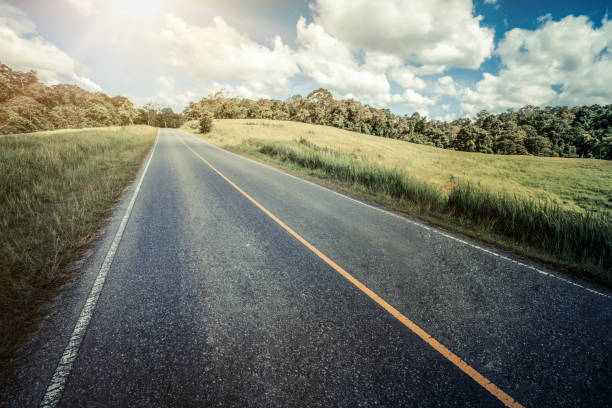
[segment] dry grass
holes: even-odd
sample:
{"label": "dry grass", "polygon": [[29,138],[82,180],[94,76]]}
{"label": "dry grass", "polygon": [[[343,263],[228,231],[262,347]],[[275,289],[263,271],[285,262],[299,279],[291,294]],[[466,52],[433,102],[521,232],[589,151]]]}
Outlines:
{"label": "dry grass", "polygon": [[0,261],[0,363],[12,357],[34,327],[43,312],[41,306],[56,294],[59,286],[71,278],[66,266],[78,258],[84,249],[91,243],[126,184],[135,176],[142,160],[154,141],[157,129],[145,126],[132,126],[58,131],[0,136]]}

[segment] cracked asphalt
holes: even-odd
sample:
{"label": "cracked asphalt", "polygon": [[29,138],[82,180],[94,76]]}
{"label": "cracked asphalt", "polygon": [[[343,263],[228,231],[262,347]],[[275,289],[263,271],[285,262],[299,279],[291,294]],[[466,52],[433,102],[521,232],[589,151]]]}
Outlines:
{"label": "cracked asphalt", "polygon": [[[193,154],[185,143],[287,225],[519,403],[539,407],[602,407],[612,405],[612,299],[610,291],[581,281],[578,287],[562,280],[569,278],[481,243],[425,225],[419,221],[343,195],[225,151],[178,130],[163,129],[59,404],[63,407],[150,406],[502,406],[501,402],[314,254]],[[58,299],[41,335],[30,343],[28,357],[7,370],[0,382],[0,406],[36,406],[40,403],[131,196],[134,186],[127,189],[106,229],[81,267],[83,275]],[[533,266],[551,275],[541,274],[512,260]]]}

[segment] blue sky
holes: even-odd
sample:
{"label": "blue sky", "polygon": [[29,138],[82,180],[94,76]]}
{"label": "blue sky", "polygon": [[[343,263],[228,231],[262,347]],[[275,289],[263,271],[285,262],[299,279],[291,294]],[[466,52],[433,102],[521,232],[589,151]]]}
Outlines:
{"label": "blue sky", "polygon": [[255,98],[264,97],[284,99],[322,87],[330,89],[337,98],[354,98],[377,107],[388,107],[397,114],[410,114],[416,110],[431,118],[449,120],[462,116],[472,116],[481,109],[497,112],[526,105],[556,105],[609,104],[612,99],[612,26],[605,1],[445,0],[416,1],[402,0],[223,0],[46,0],[0,0],[0,61],[20,70],[35,69],[46,83],[71,82],[88,89],[128,96],[138,105],[151,100],[180,110],[188,103],[221,89],[233,95]]}

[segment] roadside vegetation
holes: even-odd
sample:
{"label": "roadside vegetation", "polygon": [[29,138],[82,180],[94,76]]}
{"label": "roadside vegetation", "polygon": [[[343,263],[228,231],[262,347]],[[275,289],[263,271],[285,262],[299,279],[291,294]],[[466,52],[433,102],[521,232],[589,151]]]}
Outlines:
{"label": "roadside vegetation", "polygon": [[[220,146],[276,164],[352,193],[374,200],[440,225],[498,245],[518,253],[608,285],[612,284],[612,187],[609,182],[612,177],[612,162],[602,160],[547,158],[516,156],[494,156],[476,153],[456,152],[360,134],[327,127],[280,121],[242,120],[215,120],[213,131],[202,137]],[[185,123],[187,130],[197,132],[197,121]]]}
{"label": "roadside vegetation", "polygon": [[65,130],[0,136],[0,254],[0,364],[12,358],[44,314],[43,304],[51,299],[71,277],[70,264],[79,258],[96,236],[128,182],[135,176],[143,159],[154,141],[158,129],[147,126],[129,126],[74,130]]}

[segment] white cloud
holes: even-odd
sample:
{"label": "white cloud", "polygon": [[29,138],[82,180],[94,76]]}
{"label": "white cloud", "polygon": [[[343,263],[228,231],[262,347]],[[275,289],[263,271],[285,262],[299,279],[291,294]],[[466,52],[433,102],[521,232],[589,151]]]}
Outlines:
{"label": "white cloud", "polygon": [[68,3],[77,9],[77,10],[86,15],[94,14],[95,8],[92,0],[67,0]]}
{"label": "white cloud", "polygon": [[159,87],[155,99],[162,105],[171,107],[176,112],[181,112],[191,101],[195,101],[197,96],[194,92],[189,91],[185,92],[181,92],[176,89],[175,81],[174,78],[162,75],[157,77],[155,81]]}
{"label": "white cloud", "polygon": [[422,90],[426,88],[425,81],[415,75],[420,72],[420,68],[408,65],[403,65],[403,60],[394,55],[386,54],[374,51],[366,51],[364,57],[364,63],[361,67],[362,69],[377,72],[385,73],[388,77],[396,82],[403,87],[416,90]]}
{"label": "white cloud", "polygon": [[481,26],[482,16],[474,16],[472,2],[467,0],[433,0],[425,2],[406,0],[377,0],[374,5],[371,0],[317,0],[311,7],[315,14],[315,22],[334,37],[348,44],[352,49],[363,49],[393,55],[415,63],[436,66],[452,66],[466,68],[477,68],[492,53],[494,30]]}
{"label": "white cloud", "polygon": [[[306,24],[305,18],[300,18],[297,25],[297,41],[299,48],[295,55],[303,74],[313,79],[321,86],[329,89],[340,98],[354,98],[366,103],[378,106],[385,106],[391,103],[402,104],[415,109],[420,109],[435,104],[435,100],[427,97],[415,91],[425,88],[425,82],[412,73],[415,67],[402,66],[402,60],[396,56],[384,53],[370,51],[364,54],[364,64],[359,64],[353,52],[349,46],[326,32],[324,28],[316,23]],[[387,74],[406,89],[401,93],[392,93]]]}
{"label": "white cloud", "polygon": [[52,84],[66,81],[73,82],[85,89],[92,91],[101,91],[101,87],[82,73],[85,69],[80,63],[48,41],[35,34],[35,25],[25,15],[21,10],[4,2],[0,2],[0,54],[1,62],[16,70],[23,71],[36,70],[40,80],[45,83]]}
{"label": "white cloud", "polygon": [[241,83],[236,85],[228,83],[214,82],[211,86],[207,87],[208,90],[207,94],[212,94],[221,91],[226,95],[230,97],[241,97],[255,100],[260,99],[270,99],[273,97],[267,91],[266,85],[260,82]]}
{"label": "white cloud", "polygon": [[[160,37],[168,52],[170,64],[179,68],[201,82],[203,87],[211,92],[223,89],[230,95],[252,98],[270,98],[289,89],[289,80],[293,75],[300,73],[316,82],[318,86],[328,88],[339,98],[354,97],[366,103],[382,106],[392,103],[402,103],[412,107],[429,106],[433,103],[431,99],[413,91],[425,88],[425,83],[413,73],[419,68],[404,66],[400,58],[394,55],[376,52],[364,52],[364,63],[360,64],[349,46],[328,33],[316,23],[307,24],[303,17],[296,23],[297,49],[292,50],[277,36],[271,49],[257,43],[228,25],[217,16],[211,26],[203,27],[191,25],[177,17],[168,15]],[[387,78],[389,73],[403,86],[414,90],[397,94],[391,94],[391,86]]]}
{"label": "white cloud", "polygon": [[80,87],[87,90],[94,92],[101,92],[102,88],[99,85],[89,78],[84,76],[80,76],[74,72],[69,76],[75,84]]}
{"label": "white cloud", "polygon": [[496,4],[497,2],[497,0],[484,0],[484,3],[487,4]]}
{"label": "white cloud", "polygon": [[457,119],[457,115],[451,113],[447,113],[445,114],[441,114],[435,115],[431,118],[433,119],[445,122],[451,122],[456,119]]}
{"label": "white cloud", "polygon": [[423,65],[420,67],[409,67],[415,74],[422,75],[431,75],[440,74],[446,70],[448,66],[442,65]]}
{"label": "white cloud", "polygon": [[396,97],[392,98],[393,102],[398,102],[404,104],[408,106],[422,108],[433,105],[437,102],[435,99],[424,96],[410,89],[406,89],[400,97],[394,96]]}
{"label": "white cloud", "polygon": [[537,18],[537,22],[541,24],[543,24],[553,20],[551,12]]}
{"label": "white cloud", "polygon": [[406,67],[398,67],[391,71],[390,76],[391,78],[403,87],[406,88],[418,90],[422,90],[426,88],[425,82],[420,78],[416,77],[412,70]]}
{"label": "white cloud", "polygon": [[[315,23],[306,24],[305,18],[300,18],[297,24],[297,40],[299,48],[296,54],[296,59],[301,69],[303,74],[315,80],[319,85],[330,89],[343,96],[351,95],[357,98],[362,98],[368,102],[376,104],[385,104],[389,98],[390,86],[384,73],[370,70],[365,67],[360,67],[349,48],[343,43],[327,33],[323,28]],[[370,64],[377,65],[378,69],[386,69],[389,63],[378,56],[374,58],[370,57]]]}
{"label": "white cloud", "polygon": [[9,4],[5,1],[0,1],[0,26],[8,29],[19,36],[32,33],[35,31],[35,25],[25,14],[22,10]]}
{"label": "white cloud", "polygon": [[268,48],[253,41],[245,34],[239,32],[219,17],[215,17],[211,26],[202,27],[189,24],[180,18],[169,14],[165,19],[165,26],[160,36],[167,48],[170,64],[180,68],[201,81],[222,80],[243,80],[246,87],[255,88],[263,86],[268,93],[279,93],[288,90],[290,78],[300,71],[294,60],[292,50],[282,42],[280,37],[275,37],[273,48]]}
{"label": "white cloud", "polygon": [[369,51],[364,54],[364,61],[363,68],[366,69],[378,72],[384,72],[400,67],[403,63],[401,59],[396,56],[388,54],[376,52]]}
{"label": "white cloud", "polygon": [[454,96],[458,94],[458,90],[457,90],[455,82],[451,76],[444,76],[439,78],[438,79],[436,84],[434,87],[434,93],[440,95],[447,95]]}
{"label": "white cloud", "polygon": [[605,19],[600,28],[594,28],[586,16],[568,16],[557,22],[547,18],[541,20],[545,23],[536,30],[515,29],[508,31],[495,52],[501,57],[502,68],[498,76],[486,72],[473,89],[466,89],[461,99],[461,107],[467,113],[474,113],[483,108],[493,111],[500,111],[529,104],[536,105],[559,105],[606,104],[612,100],[612,53],[612,21]]}

